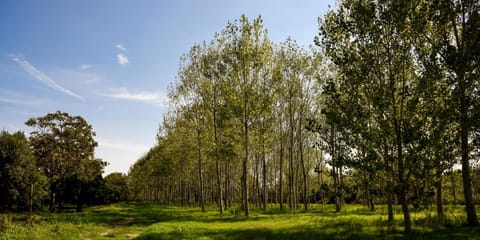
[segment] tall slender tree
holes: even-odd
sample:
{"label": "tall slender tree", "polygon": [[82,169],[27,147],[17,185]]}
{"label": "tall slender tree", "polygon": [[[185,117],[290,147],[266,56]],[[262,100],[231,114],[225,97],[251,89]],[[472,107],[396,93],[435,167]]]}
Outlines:
{"label": "tall slender tree", "polygon": [[431,2],[427,7],[430,11],[430,17],[433,27],[433,31],[440,35],[440,40],[435,42],[434,49],[442,58],[444,65],[448,68],[450,84],[449,88],[453,98],[451,103],[454,108],[455,120],[458,124],[458,130],[460,133],[460,145],[463,188],[468,225],[478,225],[478,220],[473,199],[471,178],[470,173],[471,163],[470,165],[472,147],[471,142],[473,128],[473,124],[478,121],[474,108],[474,102],[478,101],[479,97],[477,91],[479,80],[478,76],[480,56],[480,50],[477,49],[480,44],[480,4],[478,0],[446,0]]}

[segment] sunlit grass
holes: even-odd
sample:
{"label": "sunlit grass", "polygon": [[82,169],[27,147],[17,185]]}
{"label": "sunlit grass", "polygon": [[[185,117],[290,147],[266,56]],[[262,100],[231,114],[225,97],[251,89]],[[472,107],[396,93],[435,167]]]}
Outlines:
{"label": "sunlit grass", "polygon": [[238,207],[233,208],[220,215],[215,206],[209,206],[204,214],[198,207],[184,207],[154,204],[116,204],[89,208],[82,213],[71,213],[55,214],[45,213],[35,216],[33,222],[29,222],[27,215],[2,215],[2,221],[6,226],[0,235],[1,239],[247,239],[251,240],[256,239],[396,239],[400,238],[419,239],[480,239],[480,228],[463,227],[466,221],[463,206],[445,206],[445,219],[438,219],[434,210],[412,210],[411,214],[414,226],[413,233],[407,235],[403,234],[403,217],[399,207],[395,207],[395,220],[392,224],[387,221],[386,207],[378,205],[374,213],[362,205],[346,205],[341,212],[335,213],[333,205],[311,205],[308,211],[299,211],[295,214],[290,210],[279,210],[278,206],[270,205],[267,213],[253,206],[250,217],[246,217],[237,211]]}

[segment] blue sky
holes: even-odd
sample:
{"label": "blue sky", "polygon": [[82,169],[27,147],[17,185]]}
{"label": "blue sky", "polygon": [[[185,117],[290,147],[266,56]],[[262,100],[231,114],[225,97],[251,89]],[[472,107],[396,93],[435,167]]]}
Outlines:
{"label": "blue sky", "polygon": [[100,1],[23,1],[5,0],[0,3],[0,128],[9,131],[23,130],[27,133],[32,130],[23,124],[29,118],[42,116],[50,112],[65,111],[72,115],[80,115],[92,125],[99,145],[96,151],[96,156],[108,162],[105,172],[128,172],[129,167],[155,144],[156,133],[165,111],[167,88],[176,79],[180,56],[188,51],[193,44],[211,40],[215,32],[221,31],[228,22],[239,18],[244,13],[251,19],[261,15],[272,41],[278,43],[290,36],[300,44],[306,46],[310,45],[318,31],[317,17],[324,15],[330,5],[334,8],[335,0],[284,1],[280,0],[260,1],[248,0],[226,1],[219,0],[123,1],[104,0]]}

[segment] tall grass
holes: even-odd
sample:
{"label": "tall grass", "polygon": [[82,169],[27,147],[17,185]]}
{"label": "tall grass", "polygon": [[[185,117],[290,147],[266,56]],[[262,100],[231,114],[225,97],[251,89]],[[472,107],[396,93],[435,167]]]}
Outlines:
{"label": "tall grass", "polygon": [[204,214],[199,208],[171,206],[152,204],[117,204],[112,205],[88,208],[82,213],[63,213],[59,214],[43,213],[36,215],[32,223],[26,215],[20,214],[4,214],[0,216],[0,239],[396,239],[400,238],[417,239],[480,239],[480,228],[464,227],[465,221],[465,214],[462,206],[446,206],[445,211],[445,217],[441,219],[437,218],[433,210],[412,210],[412,218],[414,226],[413,233],[409,234],[403,234],[403,224],[401,212],[399,207],[395,207],[395,218],[393,222],[387,222],[386,208],[379,205],[373,213],[363,206],[357,205],[347,205],[341,212],[336,213],[333,205],[311,205],[309,211],[301,211],[295,214],[290,210],[280,210],[276,205],[270,205],[267,212],[257,208],[253,208],[250,217],[244,217],[236,206],[222,215],[217,212],[216,206],[209,206]]}

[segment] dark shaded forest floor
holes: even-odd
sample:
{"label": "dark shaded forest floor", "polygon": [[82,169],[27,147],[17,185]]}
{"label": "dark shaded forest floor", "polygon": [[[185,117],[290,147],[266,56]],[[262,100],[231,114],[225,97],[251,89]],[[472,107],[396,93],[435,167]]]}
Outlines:
{"label": "dark shaded forest floor", "polygon": [[116,204],[112,205],[87,208],[83,213],[41,213],[36,215],[32,223],[27,222],[28,217],[23,214],[2,214],[0,225],[0,239],[206,239],[365,239],[480,239],[480,227],[463,227],[465,215],[462,206],[446,206],[446,219],[439,221],[435,216],[434,210],[412,210],[412,216],[414,227],[412,233],[408,234],[402,233],[403,223],[400,208],[395,208],[395,221],[389,224],[386,220],[386,210],[384,206],[378,206],[375,212],[370,212],[366,207],[359,205],[348,205],[339,213],[335,213],[333,205],[310,205],[311,210],[293,213],[289,210],[280,211],[277,206],[271,205],[271,210],[265,212],[253,207],[251,217],[245,217],[238,213],[238,208],[233,208],[220,215],[215,206],[208,207],[207,212],[202,213],[198,207],[184,207],[154,204]]}

